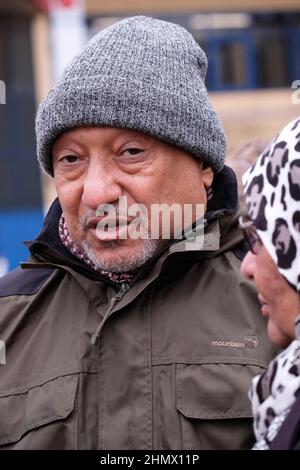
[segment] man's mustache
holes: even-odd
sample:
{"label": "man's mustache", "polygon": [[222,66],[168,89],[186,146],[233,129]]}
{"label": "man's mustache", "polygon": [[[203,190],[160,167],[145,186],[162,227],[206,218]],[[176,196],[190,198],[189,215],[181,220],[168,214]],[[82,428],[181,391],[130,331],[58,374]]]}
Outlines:
{"label": "man's mustache", "polygon": [[[108,213],[100,216],[98,211],[91,210],[87,212],[79,217],[79,222],[80,226],[83,230],[87,230],[87,229],[92,227],[96,227],[99,222],[111,224],[116,223],[116,225],[123,224],[128,224],[132,221],[136,219],[136,217],[129,216],[127,212],[119,212],[117,209],[112,213],[111,209],[106,211]],[[105,209],[101,208],[101,214],[105,213]]]}

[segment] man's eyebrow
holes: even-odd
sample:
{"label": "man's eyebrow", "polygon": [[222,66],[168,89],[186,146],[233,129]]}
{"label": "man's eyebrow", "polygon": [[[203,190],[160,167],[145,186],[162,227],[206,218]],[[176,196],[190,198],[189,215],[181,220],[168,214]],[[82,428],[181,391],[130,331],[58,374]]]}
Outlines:
{"label": "man's eyebrow", "polygon": [[83,146],[80,142],[74,142],[72,143],[66,143],[68,144],[58,143],[54,144],[52,150],[53,154],[56,154],[62,151],[68,151],[73,152],[84,148],[84,144]]}
{"label": "man's eyebrow", "polygon": [[138,131],[130,130],[126,130],[124,133],[124,130],[120,129],[120,133],[117,135],[116,139],[123,138],[131,140],[139,139],[140,140],[144,140],[145,142],[149,142],[154,139],[150,136],[146,134],[144,134]]}

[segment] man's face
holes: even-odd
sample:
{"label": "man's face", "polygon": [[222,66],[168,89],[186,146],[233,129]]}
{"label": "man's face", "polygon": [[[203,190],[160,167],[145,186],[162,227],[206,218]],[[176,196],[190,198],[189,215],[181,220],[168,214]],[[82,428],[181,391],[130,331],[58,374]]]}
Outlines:
{"label": "man's face", "polygon": [[[191,204],[193,221],[196,219],[196,204],[206,204],[206,189],[212,184],[213,174],[210,167],[203,169],[202,163],[183,151],[160,140],[135,131],[124,129],[105,127],[79,127],[66,132],[57,139],[53,146],[53,165],[56,188],[70,235],[101,268],[111,271],[120,272],[131,270],[143,264],[157,252],[164,242],[162,238],[163,224],[162,217],[154,223],[150,213],[154,213],[153,204],[166,204],[171,207],[174,203],[180,205]],[[120,205],[120,198],[125,200],[129,209],[134,204],[142,204],[146,211],[148,237],[134,239],[128,236],[128,228],[134,219],[133,215],[125,214]],[[96,210],[107,204],[113,205],[117,215],[117,229],[112,232],[97,229],[97,224],[106,220],[105,215]],[[169,216],[170,222],[170,238],[179,230],[178,220],[174,218],[171,211]],[[159,232],[158,240],[150,237],[156,222]]]}
{"label": "man's face", "polygon": [[249,251],[242,263],[241,270],[245,278],[251,279],[255,282],[259,295],[259,300],[262,306],[261,308],[262,314],[268,318],[268,334],[271,340],[276,344],[283,347],[287,346],[294,338],[294,332],[295,328],[294,321],[300,310],[300,301],[299,294],[291,288],[284,278],[280,273],[268,252],[263,245],[255,255]]}

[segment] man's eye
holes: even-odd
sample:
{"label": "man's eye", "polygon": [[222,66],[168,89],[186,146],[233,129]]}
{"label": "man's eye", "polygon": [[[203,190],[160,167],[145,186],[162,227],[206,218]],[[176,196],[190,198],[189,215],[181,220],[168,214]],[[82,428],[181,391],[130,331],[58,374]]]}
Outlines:
{"label": "man's eye", "polygon": [[66,163],[73,164],[71,163],[76,163],[79,159],[80,158],[74,155],[67,155],[63,157],[60,160],[61,162]]}
{"label": "man's eye", "polygon": [[129,148],[125,150],[124,149],[123,155],[128,155],[133,156],[139,154],[143,152],[143,150],[138,148]]}

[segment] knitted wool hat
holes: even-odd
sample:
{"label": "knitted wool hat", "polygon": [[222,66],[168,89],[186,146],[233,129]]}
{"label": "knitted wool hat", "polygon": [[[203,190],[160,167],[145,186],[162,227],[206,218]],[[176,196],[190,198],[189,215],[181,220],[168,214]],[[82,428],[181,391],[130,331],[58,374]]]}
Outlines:
{"label": "knitted wool hat", "polygon": [[45,171],[53,176],[51,148],[54,141],[59,135],[68,129],[81,126],[109,126],[137,130],[177,146],[206,162],[216,171],[222,170],[225,157],[226,144],[223,130],[218,119],[209,102],[204,82],[207,66],[206,56],[200,47],[186,30],[178,25],[138,15],[119,22],[95,35],[81,52],[69,64],[55,86],[41,104],[37,113],[36,126],[38,160]]}

